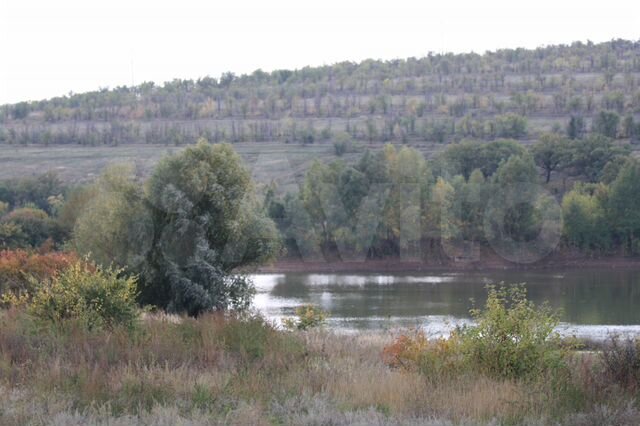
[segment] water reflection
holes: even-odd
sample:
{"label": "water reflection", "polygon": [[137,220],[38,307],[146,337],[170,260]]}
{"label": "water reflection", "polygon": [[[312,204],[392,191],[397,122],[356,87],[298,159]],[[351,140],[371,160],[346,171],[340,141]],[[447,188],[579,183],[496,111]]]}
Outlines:
{"label": "water reflection", "polygon": [[342,330],[379,329],[418,326],[436,335],[445,333],[453,327],[469,320],[468,312],[474,299],[476,305],[483,305],[486,296],[485,285],[490,282],[527,283],[529,297],[537,303],[548,301],[552,307],[562,310],[563,332],[570,334],[597,336],[610,331],[624,333],[640,333],[640,270],[590,270],[540,271],[527,272],[511,271],[431,274],[427,275],[331,274],[304,274],[296,273],[253,276],[257,291],[254,306],[273,320],[292,315],[296,306],[309,303],[320,306],[331,314],[329,326]]}

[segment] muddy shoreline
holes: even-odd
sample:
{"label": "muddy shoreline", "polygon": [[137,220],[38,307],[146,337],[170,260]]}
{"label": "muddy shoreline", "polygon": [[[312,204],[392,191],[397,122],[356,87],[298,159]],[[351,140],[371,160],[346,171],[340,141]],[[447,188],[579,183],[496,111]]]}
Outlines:
{"label": "muddy shoreline", "polygon": [[416,272],[484,271],[499,270],[520,270],[524,271],[552,269],[578,269],[589,268],[636,269],[640,270],[640,258],[620,256],[610,256],[592,257],[577,255],[555,255],[531,264],[521,264],[510,262],[497,256],[489,256],[478,261],[459,261],[449,260],[434,262],[407,261],[395,258],[391,259],[380,259],[361,261],[305,261],[301,259],[280,259],[272,264],[263,266],[257,269],[256,273],[360,273],[391,272],[395,273]]}

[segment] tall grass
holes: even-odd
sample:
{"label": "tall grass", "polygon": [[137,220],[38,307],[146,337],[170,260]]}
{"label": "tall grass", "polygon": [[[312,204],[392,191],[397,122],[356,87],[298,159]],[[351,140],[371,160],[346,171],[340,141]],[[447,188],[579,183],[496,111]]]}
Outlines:
{"label": "tall grass", "polygon": [[390,345],[396,337],[386,334],[337,335],[327,331],[284,332],[258,317],[239,318],[219,315],[204,315],[197,319],[149,315],[134,330],[121,328],[91,330],[73,321],[47,328],[33,322],[24,312],[16,309],[2,312],[0,318],[0,425],[83,425],[87,424],[122,425],[136,424],[195,425],[231,424],[242,425],[342,425],[565,424],[585,425],[594,420],[610,418],[620,422],[611,424],[639,424],[640,414],[631,401],[637,396],[634,390],[604,380],[603,363],[597,355],[575,355],[569,363],[570,374],[558,381],[545,376],[535,381],[496,377],[472,371],[446,376],[429,376],[417,371],[388,367],[382,355],[384,347]]}

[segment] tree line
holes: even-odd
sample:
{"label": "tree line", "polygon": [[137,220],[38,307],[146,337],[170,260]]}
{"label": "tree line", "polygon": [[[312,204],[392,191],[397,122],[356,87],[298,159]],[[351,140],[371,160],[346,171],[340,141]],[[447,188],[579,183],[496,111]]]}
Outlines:
{"label": "tree line", "polygon": [[[413,147],[388,145],[376,150],[367,150],[354,161],[315,162],[307,171],[298,192],[282,194],[274,183],[259,189],[231,145],[201,142],[161,161],[147,180],[135,175],[129,166],[111,166],[91,185],[68,188],[53,174],[0,182],[0,250],[28,249],[42,252],[69,250],[89,256],[99,265],[124,267],[139,278],[139,302],[193,315],[209,310],[246,306],[252,293],[251,283],[238,272],[284,255],[309,260],[365,261],[369,259],[391,259],[448,263],[459,259],[477,261],[479,252],[489,248],[508,260],[523,264],[538,261],[553,253],[572,250],[588,255],[640,255],[640,161],[630,154],[628,147],[598,134],[581,140],[549,134],[528,149],[515,140],[455,143],[430,160]],[[10,259],[25,257],[18,253]]]}
{"label": "tree line", "polygon": [[[341,258],[345,260],[389,257],[449,261],[452,257],[469,256],[469,248],[490,246],[499,251],[505,243],[535,251],[529,254],[539,260],[558,248],[574,248],[589,253],[622,253],[634,255],[639,253],[640,212],[635,208],[640,195],[640,180],[636,179],[640,164],[630,153],[628,146],[620,145],[601,135],[593,135],[579,141],[548,133],[528,150],[514,140],[501,140],[488,143],[467,142],[451,145],[433,160],[426,160],[422,153],[412,148],[387,145],[381,151],[368,151],[353,165],[340,160],[327,164],[317,162],[309,169],[299,192],[281,195],[273,185],[266,190],[265,207],[278,226],[290,255],[306,258]],[[557,237],[542,234],[556,227]]]}

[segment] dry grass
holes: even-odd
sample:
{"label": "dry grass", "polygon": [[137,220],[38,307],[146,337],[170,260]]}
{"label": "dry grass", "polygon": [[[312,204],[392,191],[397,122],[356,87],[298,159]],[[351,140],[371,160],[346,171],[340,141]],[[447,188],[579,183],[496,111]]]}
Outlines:
{"label": "dry grass", "polygon": [[[134,164],[138,173],[142,176],[148,176],[153,168],[162,157],[182,151],[185,147],[141,144],[132,145],[88,147],[75,145],[53,146],[9,146],[0,144],[0,179],[7,179],[40,175],[46,171],[53,171],[64,181],[72,184],[92,182],[107,165],[127,163]],[[257,182],[267,184],[274,180],[283,186],[296,184],[295,178],[303,175],[314,159],[326,161],[336,159],[333,146],[329,143],[306,146],[276,142],[247,142],[234,144],[234,148],[242,157],[253,173],[253,177]]]}
{"label": "dry grass", "polygon": [[[621,424],[638,424],[640,413],[628,402],[632,395],[601,389],[577,393],[580,403],[550,401],[551,397],[562,400],[573,396],[557,397],[557,390],[548,387],[551,380],[532,383],[491,379],[477,375],[465,374],[447,380],[418,373],[389,368],[382,360],[382,349],[393,337],[387,334],[368,334],[341,336],[322,331],[292,333],[279,331],[260,320],[244,320],[207,316],[196,320],[163,316],[147,316],[136,331],[88,332],[72,324],[59,328],[44,327],[34,323],[18,311],[4,311],[0,320],[0,425],[220,425],[347,425],[564,424],[586,425],[594,419],[613,418]],[[574,366],[576,388],[593,387],[593,365],[583,359]]]}

